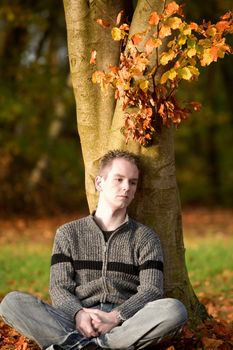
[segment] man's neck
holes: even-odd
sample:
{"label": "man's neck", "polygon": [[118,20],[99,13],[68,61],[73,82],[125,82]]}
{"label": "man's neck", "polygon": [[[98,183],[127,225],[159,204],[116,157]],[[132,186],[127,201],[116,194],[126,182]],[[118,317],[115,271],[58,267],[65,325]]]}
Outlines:
{"label": "man's neck", "polygon": [[114,211],[110,208],[105,208],[98,205],[94,216],[97,223],[103,231],[111,231],[115,230],[124,223],[124,222],[126,218],[126,208],[117,210],[118,211]]}

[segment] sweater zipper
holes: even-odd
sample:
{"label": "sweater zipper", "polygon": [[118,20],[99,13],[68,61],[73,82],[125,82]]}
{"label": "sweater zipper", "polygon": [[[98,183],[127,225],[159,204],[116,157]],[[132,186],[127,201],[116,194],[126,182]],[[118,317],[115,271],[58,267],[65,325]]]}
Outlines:
{"label": "sweater zipper", "polygon": [[103,296],[101,302],[105,303],[107,298],[108,291],[106,279],[107,265],[107,254],[108,248],[107,250],[108,242],[105,242],[103,249],[104,254],[103,261],[102,274],[103,290],[104,291]]}

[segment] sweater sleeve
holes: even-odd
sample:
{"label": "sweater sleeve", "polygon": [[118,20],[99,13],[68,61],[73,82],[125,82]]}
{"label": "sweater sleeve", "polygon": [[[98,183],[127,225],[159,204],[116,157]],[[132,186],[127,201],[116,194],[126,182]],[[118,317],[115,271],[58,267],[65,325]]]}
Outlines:
{"label": "sweater sleeve", "polygon": [[81,302],[75,294],[75,288],[76,286],[74,278],[75,276],[75,271],[73,266],[73,262],[71,254],[70,243],[68,232],[63,228],[58,229],[56,233],[53,248],[51,261],[50,278],[50,288],[49,288],[52,304],[56,307],[60,309],[72,317],[74,317],[77,312],[82,309]]}
{"label": "sweater sleeve", "polygon": [[125,320],[131,317],[138,311],[144,307],[147,303],[163,297],[163,256],[160,241],[157,235],[151,230],[148,234],[144,235],[144,237],[141,241],[138,249],[139,279],[140,283],[137,289],[137,293],[132,296],[127,300],[119,306],[118,305],[117,309],[120,313],[120,317]]}

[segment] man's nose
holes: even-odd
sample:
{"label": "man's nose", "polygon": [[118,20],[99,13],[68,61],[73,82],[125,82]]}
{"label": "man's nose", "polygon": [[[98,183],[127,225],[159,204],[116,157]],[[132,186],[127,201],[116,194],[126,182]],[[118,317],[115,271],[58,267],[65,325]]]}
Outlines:
{"label": "man's nose", "polygon": [[128,181],[124,181],[123,187],[125,191],[129,191],[130,187],[130,185]]}

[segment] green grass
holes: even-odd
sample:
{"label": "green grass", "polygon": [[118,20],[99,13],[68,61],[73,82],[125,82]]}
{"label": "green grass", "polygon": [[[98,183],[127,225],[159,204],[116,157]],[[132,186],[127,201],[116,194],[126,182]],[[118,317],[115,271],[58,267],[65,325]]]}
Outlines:
{"label": "green grass", "polygon": [[190,278],[196,292],[201,292],[205,293],[218,294],[224,292],[232,293],[233,279],[233,237],[220,237],[216,238],[210,235],[202,237],[200,237],[189,239],[186,245],[186,262]]}
{"label": "green grass", "polygon": [[[210,235],[201,237],[199,236],[185,239],[186,251],[186,260],[190,278],[196,292],[211,293],[211,294],[228,293],[232,293],[233,279],[233,237],[217,238]],[[49,274],[50,256],[51,248],[48,244],[44,245],[30,241],[26,241],[19,243],[6,243],[0,247],[0,297],[2,297],[8,292],[14,290],[26,291],[48,300],[48,286]]]}
{"label": "green grass", "polygon": [[8,291],[17,290],[26,291],[37,295],[47,299],[48,295],[49,268],[50,264],[50,252],[51,248],[40,244],[33,245],[32,243],[26,242],[25,243],[9,244],[5,244],[0,247],[0,296],[5,295]]}

